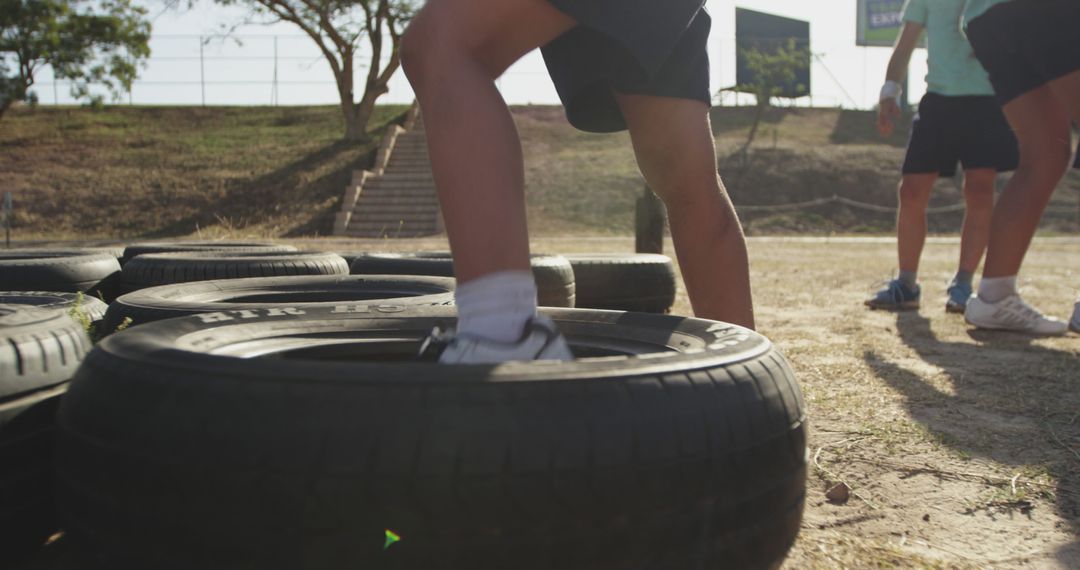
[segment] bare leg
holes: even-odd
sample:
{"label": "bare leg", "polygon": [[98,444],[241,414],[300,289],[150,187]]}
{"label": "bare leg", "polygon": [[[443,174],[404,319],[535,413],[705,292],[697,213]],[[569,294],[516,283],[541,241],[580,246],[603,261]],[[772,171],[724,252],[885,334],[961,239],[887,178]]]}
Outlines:
{"label": "bare leg", "polygon": [[754,321],[746,244],[737,216],[718,175],[714,145],[707,106],[702,102],[686,99],[635,95],[618,95],[618,102],[627,121],[639,167],[647,182],[666,204],[677,255],[695,315],[754,328]]}
{"label": "bare leg", "polygon": [[493,81],[512,63],[536,47],[543,45],[575,26],[575,22],[544,0],[430,0],[411,23],[402,43],[403,66],[422,107],[434,176],[460,283],[502,270],[529,270],[530,264],[524,201],[524,171],[520,140],[509,111]]}
{"label": "bare leg", "polygon": [[898,255],[899,269],[903,271],[917,272],[927,232],[926,212],[933,186],[938,177],[936,173],[903,175],[898,191],[899,199],[899,207],[897,221]]}
{"label": "bare leg", "polygon": [[1059,102],[1067,111],[1074,122],[1080,124],[1080,71],[1075,71],[1048,83],[1048,85]]}
{"label": "bare leg", "polygon": [[959,270],[972,273],[976,270],[986,249],[989,238],[991,218],[993,212],[996,171],[992,169],[972,169],[965,172],[964,191],[966,207],[961,236]]}
{"label": "bare leg", "polygon": [[1056,186],[1066,171],[1071,154],[1068,112],[1048,86],[1044,85],[1017,98],[1005,105],[1003,110],[1018,139],[1020,150],[1020,160],[1018,168],[1007,184],[994,209],[986,261],[983,274],[984,278],[1008,277],[1017,275],[1046,206]]}

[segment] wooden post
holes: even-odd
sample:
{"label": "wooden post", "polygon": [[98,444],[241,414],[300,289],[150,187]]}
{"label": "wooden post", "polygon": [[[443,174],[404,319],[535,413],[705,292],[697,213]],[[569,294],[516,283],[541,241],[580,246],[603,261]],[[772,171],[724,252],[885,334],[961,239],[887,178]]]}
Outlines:
{"label": "wooden post", "polygon": [[663,248],[665,228],[667,224],[666,210],[663,203],[651,190],[646,183],[644,187],[644,194],[636,201],[635,238],[635,249],[637,253],[650,253],[663,254]]}

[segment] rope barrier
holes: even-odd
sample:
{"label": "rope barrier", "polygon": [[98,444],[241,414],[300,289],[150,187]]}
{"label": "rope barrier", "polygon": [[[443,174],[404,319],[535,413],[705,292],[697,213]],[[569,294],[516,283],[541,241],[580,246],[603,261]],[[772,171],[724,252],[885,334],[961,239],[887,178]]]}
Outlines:
{"label": "rope barrier", "polygon": [[[834,194],[833,196],[802,202],[785,204],[765,205],[735,205],[736,211],[749,212],[774,212],[795,210],[836,203],[859,209],[882,213],[895,214],[899,208],[862,202]],[[964,211],[966,207],[964,203],[927,208],[927,214],[944,214]],[[1075,208],[1064,206],[1048,206],[1045,211],[1049,213],[1059,213],[1070,214],[1078,212]]]}

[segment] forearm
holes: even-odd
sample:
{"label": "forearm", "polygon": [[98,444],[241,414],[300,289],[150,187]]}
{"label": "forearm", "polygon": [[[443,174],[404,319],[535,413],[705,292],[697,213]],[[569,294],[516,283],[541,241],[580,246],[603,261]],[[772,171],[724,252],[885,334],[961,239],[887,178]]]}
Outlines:
{"label": "forearm", "polygon": [[886,72],[885,80],[902,83],[905,76],[906,76],[911,56],[910,52],[902,54],[899,50],[895,50],[890,58]]}

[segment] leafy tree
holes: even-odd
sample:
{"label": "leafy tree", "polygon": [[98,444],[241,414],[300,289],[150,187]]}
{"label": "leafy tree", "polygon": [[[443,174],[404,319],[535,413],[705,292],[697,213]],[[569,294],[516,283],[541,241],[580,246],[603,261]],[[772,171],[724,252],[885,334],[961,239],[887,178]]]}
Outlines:
{"label": "leafy tree", "polygon": [[754,94],[757,101],[754,121],[743,149],[745,155],[756,137],[765,110],[772,105],[772,100],[787,93],[802,95],[806,94],[807,87],[797,83],[799,72],[808,68],[810,56],[808,49],[797,47],[795,39],[791,38],[786,43],[778,45],[770,49],[759,49],[755,47],[747,47],[740,49],[739,57],[743,58],[747,69],[755,80],[750,83],[738,86],[738,90]]}
{"label": "leafy tree", "polygon": [[137,75],[139,64],[149,56],[150,23],[145,19],[146,9],[132,4],[130,0],[0,0],[0,118],[15,102],[33,100],[30,90],[34,83],[34,74],[44,66],[51,66],[57,79],[71,80],[73,97],[100,101],[100,96],[91,95],[90,87],[95,84],[103,86],[115,97],[128,90]]}
{"label": "leafy tree", "polygon": [[[220,4],[233,5],[247,4],[253,8],[257,17],[268,18],[270,22],[288,22],[298,27],[315,42],[330,66],[335,78],[345,125],[345,139],[350,140],[364,140],[377,98],[388,92],[388,82],[400,66],[400,40],[406,26],[414,14],[420,2],[416,0],[217,0]],[[365,39],[370,48],[364,89],[359,101],[355,100],[354,85],[357,51]]]}

